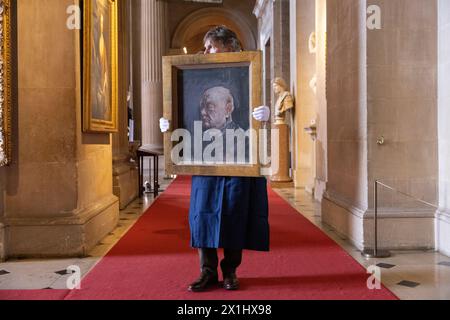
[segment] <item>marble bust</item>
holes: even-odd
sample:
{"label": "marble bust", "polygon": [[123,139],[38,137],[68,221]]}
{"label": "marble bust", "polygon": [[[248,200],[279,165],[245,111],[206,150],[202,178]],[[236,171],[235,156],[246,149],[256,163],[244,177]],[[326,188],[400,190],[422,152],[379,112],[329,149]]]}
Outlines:
{"label": "marble bust", "polygon": [[287,86],[285,81],[281,78],[275,78],[273,81],[273,89],[277,99],[275,107],[275,124],[278,125],[282,124],[286,124],[286,112],[289,110],[294,108],[294,101],[291,93],[287,90]]}

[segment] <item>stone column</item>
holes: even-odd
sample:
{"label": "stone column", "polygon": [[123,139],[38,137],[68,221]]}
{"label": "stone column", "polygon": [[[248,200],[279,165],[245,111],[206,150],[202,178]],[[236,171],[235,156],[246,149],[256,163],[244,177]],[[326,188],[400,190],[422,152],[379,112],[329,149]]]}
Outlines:
{"label": "stone column", "polygon": [[314,92],[310,85],[310,81],[316,74],[316,55],[309,50],[309,40],[310,36],[315,30],[315,2],[310,0],[291,0],[291,85],[296,104],[295,109],[293,143],[294,160],[293,165],[295,186],[299,188],[303,188],[312,193],[314,190],[314,181],[313,179],[315,167],[313,149],[313,142],[311,138],[304,129],[311,126],[311,121],[316,119],[316,97]]}
{"label": "stone column", "polygon": [[163,114],[163,98],[162,75],[162,56],[166,54],[168,47],[167,4],[165,1],[149,0],[141,0],[141,42],[140,55],[141,73],[140,77],[141,85],[141,115],[142,137],[142,144],[157,148],[162,148],[163,144],[163,137],[159,129],[159,120]]}
{"label": "stone column", "polygon": [[272,40],[273,38],[271,49],[272,47],[272,79],[279,77],[283,78],[288,83],[290,83],[290,52],[289,48],[290,40],[290,7],[289,0],[273,0],[273,16]]}
{"label": "stone column", "polygon": [[315,151],[315,161],[314,165],[316,168],[314,192],[315,199],[320,202],[322,200],[323,194],[326,188],[327,178],[327,120],[326,76],[326,53],[327,17],[327,9],[326,0],[316,0],[316,51],[315,55],[316,61],[316,120],[317,136],[314,147]]}
{"label": "stone column", "polygon": [[273,46],[272,40],[273,28],[273,0],[257,0],[253,13],[257,17],[258,23],[258,30],[257,45],[258,49],[263,51],[263,79],[264,83],[263,87],[264,103],[270,107],[273,103],[274,94],[273,95],[271,82],[273,78],[272,57],[272,51],[271,47]]}
{"label": "stone column", "polygon": [[[275,95],[273,91],[271,81],[277,77],[282,77],[289,85],[291,76],[290,63],[290,5],[289,0],[257,0],[255,6],[253,13],[258,19],[258,48],[264,51],[264,66],[263,70],[264,76],[264,101],[271,107],[272,113],[272,123],[274,122],[275,106]],[[276,156],[271,158],[281,159],[279,157],[288,158],[285,162],[289,169],[281,175],[284,177],[280,180],[290,180],[290,168],[292,164],[291,155],[293,142],[294,143],[290,128],[292,129],[291,112],[287,112],[287,127],[283,127],[283,130],[287,129],[287,132],[280,133],[288,138],[283,145],[278,148],[283,155]],[[275,180],[279,180],[281,172],[274,172]],[[271,152],[275,152],[272,148],[272,142],[269,141]]]}
{"label": "stone column", "polygon": [[67,29],[66,24],[68,6],[80,4],[75,0],[47,0],[46,5],[34,0],[17,1],[18,22],[17,27],[18,64],[17,79],[19,107],[14,122],[18,124],[13,135],[14,155],[13,164],[5,169],[4,214],[9,257],[83,256],[116,226],[119,214],[118,199],[112,194],[112,151],[110,134],[82,134],[81,80],[80,31]]}
{"label": "stone column", "polygon": [[128,105],[133,101],[128,101],[128,94],[131,89],[131,69],[130,56],[132,51],[131,36],[132,11],[131,0],[118,1],[119,9],[119,83],[118,102],[119,111],[118,115],[119,127],[119,132],[112,135],[113,147],[113,187],[114,193],[119,199],[120,205],[120,209],[123,209],[138,196],[138,171],[135,163],[131,161],[131,155],[129,151],[128,122]]}

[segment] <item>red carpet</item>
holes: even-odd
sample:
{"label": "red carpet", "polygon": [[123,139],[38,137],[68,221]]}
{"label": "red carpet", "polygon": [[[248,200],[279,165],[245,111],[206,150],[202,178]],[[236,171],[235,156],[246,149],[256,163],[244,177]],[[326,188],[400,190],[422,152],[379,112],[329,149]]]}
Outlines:
{"label": "red carpet", "polygon": [[95,299],[143,299],[188,300],[207,299],[216,300],[337,299],[398,299],[386,288],[379,290],[369,290],[366,286],[368,275],[363,267],[352,258],[332,240],[272,191],[270,193],[271,253],[245,252],[243,264],[239,270],[242,290],[235,292],[227,292],[219,287],[208,292],[197,294],[186,292],[187,285],[199,275],[199,266],[197,252],[189,247],[188,211],[190,191],[190,178],[178,178],[135,225],[83,280],[81,290],[69,292],[53,290],[20,292],[0,291],[0,299],[59,299],[63,297],[74,300]]}

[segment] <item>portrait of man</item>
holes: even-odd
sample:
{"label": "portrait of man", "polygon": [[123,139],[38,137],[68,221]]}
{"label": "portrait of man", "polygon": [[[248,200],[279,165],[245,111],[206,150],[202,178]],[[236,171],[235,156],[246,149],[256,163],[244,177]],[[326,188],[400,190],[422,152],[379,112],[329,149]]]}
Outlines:
{"label": "portrait of man", "polygon": [[250,98],[249,77],[249,72],[248,67],[229,67],[225,68],[209,68],[189,69],[180,71],[178,75],[178,86],[180,94],[178,103],[180,115],[180,120],[179,127],[184,128],[193,133],[195,121],[201,121],[203,125],[203,130],[216,129],[221,130],[242,128],[245,131],[250,128],[250,115],[249,102]]}
{"label": "portrait of man", "polygon": [[201,109],[201,117],[204,130],[215,129],[219,129],[224,135],[227,129],[231,129],[235,130],[240,129],[240,126],[233,121],[233,113],[235,109],[234,99],[230,89],[220,86],[207,89],[202,97],[200,105]]}
{"label": "portrait of man", "polygon": [[[249,105],[250,98],[249,77],[249,67],[230,67],[220,68],[208,68],[188,69],[180,71],[178,75],[178,87],[180,94],[178,103],[180,118],[179,128],[183,128],[190,132],[192,137],[198,141],[195,135],[201,126],[203,137],[202,143],[204,154],[211,154],[216,159],[235,159],[235,163],[248,162],[250,150],[246,134],[250,127],[250,120],[251,116]],[[218,147],[222,150],[221,156],[217,156]],[[219,131],[221,137],[216,136]],[[194,143],[190,146],[194,150]],[[232,140],[233,147],[229,144]],[[220,143],[220,148],[217,143]]]}

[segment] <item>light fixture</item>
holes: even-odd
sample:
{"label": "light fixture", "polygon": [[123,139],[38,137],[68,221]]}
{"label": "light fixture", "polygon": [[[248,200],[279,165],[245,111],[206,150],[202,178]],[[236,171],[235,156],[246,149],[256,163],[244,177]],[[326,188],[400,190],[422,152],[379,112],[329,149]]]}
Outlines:
{"label": "light fixture", "polygon": [[186,47],[184,47],[183,50],[184,54],[188,54],[188,51]]}

